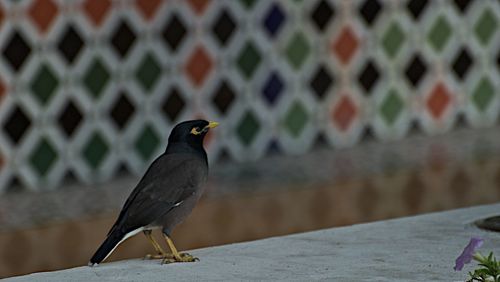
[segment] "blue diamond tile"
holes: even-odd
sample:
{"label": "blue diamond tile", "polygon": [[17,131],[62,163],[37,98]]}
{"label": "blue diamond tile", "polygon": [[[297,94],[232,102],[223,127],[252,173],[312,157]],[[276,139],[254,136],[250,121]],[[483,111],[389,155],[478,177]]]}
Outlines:
{"label": "blue diamond tile", "polygon": [[275,37],[279,31],[283,24],[286,19],[286,16],[282,9],[277,3],[273,3],[273,4],[269,9],[263,21],[263,25],[265,29],[271,37]]}
{"label": "blue diamond tile", "polygon": [[264,84],[262,90],[262,94],[266,100],[269,105],[273,106],[281,94],[285,86],[283,81],[279,74],[277,72],[273,72],[268,78]]}

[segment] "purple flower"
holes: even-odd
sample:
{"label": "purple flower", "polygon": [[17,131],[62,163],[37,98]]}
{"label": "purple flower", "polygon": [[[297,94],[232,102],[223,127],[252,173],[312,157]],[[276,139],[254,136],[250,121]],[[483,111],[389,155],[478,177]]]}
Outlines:
{"label": "purple flower", "polygon": [[460,256],[456,259],[455,264],[454,271],[458,271],[462,270],[463,266],[468,263],[470,263],[473,257],[475,251],[483,244],[484,240],[478,237],[472,237]]}

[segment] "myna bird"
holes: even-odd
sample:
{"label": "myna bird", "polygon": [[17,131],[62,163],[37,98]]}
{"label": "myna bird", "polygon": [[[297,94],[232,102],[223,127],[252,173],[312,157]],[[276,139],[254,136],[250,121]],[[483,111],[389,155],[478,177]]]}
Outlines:
{"label": "myna bird", "polygon": [[[202,120],[192,120],[177,124],[173,129],[169,137],[166,151],[153,162],[126,201],[115,223],[110,230],[105,240],[90,260],[89,266],[95,265],[106,259],[121,242],[142,231],[153,246],[158,255],[148,256],[152,258],[163,258],[163,263],[178,262],[191,262],[198,259],[186,253],[179,253],[170,238],[173,228],[188,216],[201,196],[208,172],[208,166],[207,155],[203,147],[203,140],[209,129],[216,127],[219,123]],[[153,229],[160,229],[172,253],[166,253],[151,235]]]}

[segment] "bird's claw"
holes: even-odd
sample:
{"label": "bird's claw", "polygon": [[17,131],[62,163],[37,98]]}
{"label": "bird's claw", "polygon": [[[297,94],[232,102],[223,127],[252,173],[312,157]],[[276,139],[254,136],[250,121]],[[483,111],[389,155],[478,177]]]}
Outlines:
{"label": "bird's claw", "polygon": [[199,261],[199,259],[187,253],[180,253],[179,256],[177,256],[167,257],[163,259],[162,264],[166,264],[178,262],[192,262]]}

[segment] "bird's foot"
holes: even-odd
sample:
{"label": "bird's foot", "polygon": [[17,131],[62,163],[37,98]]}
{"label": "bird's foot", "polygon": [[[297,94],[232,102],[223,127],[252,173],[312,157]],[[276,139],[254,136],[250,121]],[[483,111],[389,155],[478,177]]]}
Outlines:
{"label": "bird's foot", "polygon": [[173,255],[171,254],[163,254],[160,253],[156,254],[147,254],[144,258],[145,260],[162,259],[172,259],[173,257]]}
{"label": "bird's foot", "polygon": [[192,262],[199,261],[199,259],[187,253],[179,253],[179,255],[178,256],[172,255],[171,257],[167,257],[163,259],[162,264],[166,264],[178,262]]}

